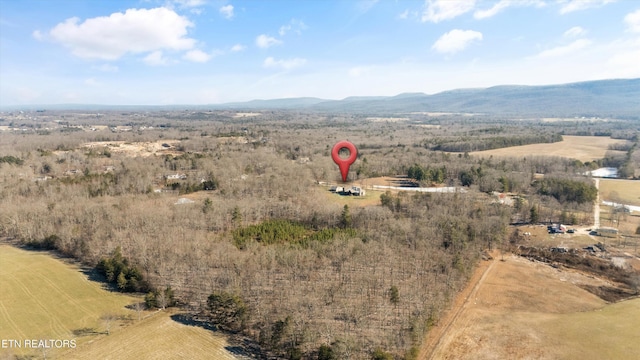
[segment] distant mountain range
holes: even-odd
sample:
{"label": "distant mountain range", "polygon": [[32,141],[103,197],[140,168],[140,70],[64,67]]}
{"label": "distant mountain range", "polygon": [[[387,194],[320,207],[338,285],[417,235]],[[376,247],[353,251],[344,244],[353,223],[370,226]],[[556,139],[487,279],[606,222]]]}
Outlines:
{"label": "distant mountain range", "polygon": [[330,112],[350,112],[374,114],[418,112],[441,112],[547,116],[624,117],[640,118],[640,79],[617,79],[542,86],[527,86],[505,85],[479,89],[458,89],[430,95],[422,93],[407,93],[389,97],[351,97],[340,100],[325,100],[317,98],[297,98],[266,100],[255,100],[248,102],[223,104],[210,106],[215,108],[257,110],[279,109]]}
{"label": "distant mountain range", "polygon": [[486,88],[452,90],[430,95],[422,93],[406,93],[390,97],[380,96],[350,97],[340,100],[329,100],[310,97],[278,99],[205,105],[135,106],[100,105],[45,105],[22,107],[22,109],[117,110],[175,110],[179,109],[204,110],[236,110],[240,111],[279,110],[292,110],[336,113],[340,112],[368,114],[374,115],[419,112],[439,112],[556,117],[607,117],[640,119],[640,78],[591,81],[556,85],[532,86],[505,85]]}

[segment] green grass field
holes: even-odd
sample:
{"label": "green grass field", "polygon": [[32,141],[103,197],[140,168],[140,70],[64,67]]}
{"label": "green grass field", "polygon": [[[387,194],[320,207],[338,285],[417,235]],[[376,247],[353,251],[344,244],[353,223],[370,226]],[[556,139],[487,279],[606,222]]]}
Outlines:
{"label": "green grass field", "polygon": [[210,331],[200,327],[184,325],[171,319],[170,312],[159,312],[138,322],[133,323],[120,331],[108,336],[101,336],[91,343],[64,354],[60,357],[67,359],[115,359],[211,359],[228,360],[237,359],[224,348],[229,346],[225,337],[218,336]]}
{"label": "green grass field", "polygon": [[638,330],[640,326],[640,297],[614,304],[610,304],[599,310],[550,316],[539,324],[547,336],[548,345],[557,349],[557,358],[568,359],[637,359],[640,352],[640,341],[638,341]]}
{"label": "green grass field", "polygon": [[[78,266],[67,263],[46,252],[29,251],[6,245],[0,245],[0,341],[0,358],[15,356],[30,357],[64,358],[105,359],[115,348],[122,347],[131,350],[148,348],[146,355],[139,351],[119,352],[115,359],[169,358],[162,354],[176,354],[174,349],[182,353],[194,340],[194,348],[209,353],[217,351],[221,353],[220,359],[233,358],[223,347],[226,343],[224,338],[204,329],[186,326],[171,320],[167,313],[160,313],[139,321],[136,312],[124,307],[142,300],[140,298],[105,290],[101,283],[90,281]],[[42,339],[75,341],[77,347],[61,346],[44,351],[26,345],[25,341]],[[109,313],[118,319],[108,322],[100,319]],[[198,351],[190,351],[182,358],[197,358]],[[144,327],[146,323],[156,324],[150,328]],[[105,334],[107,325],[110,329],[110,335]],[[148,315],[152,312],[142,312],[142,316]],[[14,346],[18,342],[22,347]]]}
{"label": "green grass field", "polygon": [[599,188],[601,200],[618,202],[619,201],[625,204],[630,205],[640,206],[640,181],[630,180],[608,179],[600,179],[599,184]]}

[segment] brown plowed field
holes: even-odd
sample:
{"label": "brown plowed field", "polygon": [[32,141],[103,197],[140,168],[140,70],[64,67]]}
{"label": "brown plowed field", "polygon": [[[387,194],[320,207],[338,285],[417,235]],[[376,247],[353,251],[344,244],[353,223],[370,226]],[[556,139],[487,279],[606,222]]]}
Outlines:
{"label": "brown plowed field", "polygon": [[[577,159],[583,162],[596,160],[604,158],[608,150],[609,145],[623,143],[623,140],[612,139],[607,137],[589,136],[567,136],[565,135],[562,142],[539,144],[534,144],[502,148],[484,151],[472,152],[471,155],[481,156],[510,157],[545,156],[554,156]],[[615,151],[614,153],[623,154],[625,152]]]}
{"label": "brown plowed field", "polygon": [[573,270],[553,268],[547,265],[509,254],[501,262],[501,255],[481,264],[467,287],[456,300],[452,308],[428,334],[419,359],[636,359],[640,352],[640,344],[637,340],[637,330],[640,323],[640,297],[611,305],[578,285],[600,286],[608,285],[608,281]]}

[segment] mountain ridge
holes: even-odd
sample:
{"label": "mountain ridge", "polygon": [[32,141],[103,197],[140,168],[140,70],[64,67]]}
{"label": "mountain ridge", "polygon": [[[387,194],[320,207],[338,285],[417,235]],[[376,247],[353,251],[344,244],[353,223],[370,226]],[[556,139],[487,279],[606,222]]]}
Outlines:
{"label": "mountain ridge", "polygon": [[578,117],[611,117],[640,119],[640,78],[632,79],[610,79],[550,85],[498,85],[485,88],[462,88],[449,90],[429,95],[421,92],[413,92],[401,93],[394,96],[352,96],[339,100],[322,99],[315,97],[303,97],[272,99],[256,99],[249,101],[202,105],[83,105],[79,104],[51,105],[5,106],[1,110],[10,109],[113,110],[171,110],[180,109],[203,110],[292,110],[322,112],[338,112],[368,114],[384,114],[422,112],[473,113],[492,115],[514,115]]}
{"label": "mountain ridge", "polygon": [[[513,115],[609,117],[625,117],[640,118],[640,78],[635,79],[618,79],[600,80],[550,85],[500,85],[484,88],[463,88],[449,90],[430,95],[418,92],[400,94],[393,96],[353,96],[338,100],[325,100],[314,98],[315,102],[299,106],[301,98],[288,99],[291,106],[284,106],[283,99],[263,100],[258,105],[254,102],[234,103],[234,108],[256,110],[304,110],[326,112],[382,113],[415,112],[444,112]],[[210,106],[216,108],[230,108],[228,103]]]}

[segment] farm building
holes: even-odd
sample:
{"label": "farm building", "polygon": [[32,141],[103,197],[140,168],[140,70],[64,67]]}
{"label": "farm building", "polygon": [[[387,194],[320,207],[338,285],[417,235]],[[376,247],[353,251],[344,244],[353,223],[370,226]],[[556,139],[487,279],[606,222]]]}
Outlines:
{"label": "farm building", "polygon": [[366,195],[365,194],[365,190],[360,187],[356,186],[352,186],[351,188],[348,188],[340,186],[331,186],[329,190],[336,193],[343,195],[362,196]]}
{"label": "farm building", "polygon": [[558,233],[562,234],[566,232],[567,230],[566,226],[562,224],[552,224],[547,227],[548,233],[553,234]]}
{"label": "farm building", "polygon": [[617,237],[618,233],[618,229],[606,227],[603,227],[595,230],[597,235],[599,236],[608,237]]}

